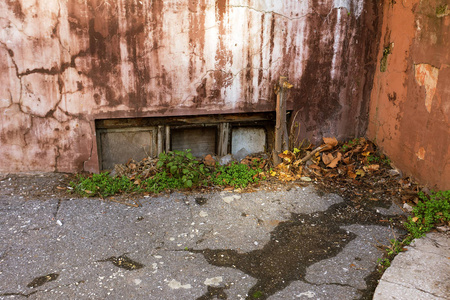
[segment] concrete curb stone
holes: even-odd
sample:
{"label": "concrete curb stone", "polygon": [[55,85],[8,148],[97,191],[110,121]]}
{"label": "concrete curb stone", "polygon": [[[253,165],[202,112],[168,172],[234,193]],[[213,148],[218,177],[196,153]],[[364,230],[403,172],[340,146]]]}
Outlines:
{"label": "concrete curb stone", "polygon": [[428,233],[425,237],[416,240],[407,247],[408,251],[398,254],[394,259],[391,265],[384,273],[376,289],[373,300],[404,299],[428,300],[437,299],[450,299],[450,236],[445,233]]}

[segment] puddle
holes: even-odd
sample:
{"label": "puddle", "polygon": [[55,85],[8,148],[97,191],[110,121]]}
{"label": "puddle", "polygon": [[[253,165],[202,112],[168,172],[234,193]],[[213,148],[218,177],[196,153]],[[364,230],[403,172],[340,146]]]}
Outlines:
{"label": "puddle", "polygon": [[237,269],[257,279],[257,283],[247,292],[247,299],[265,299],[288,286],[293,281],[303,281],[308,283],[304,278],[307,268],[313,264],[336,256],[351,241],[356,238],[355,234],[340,228],[340,226],[355,224],[387,225],[379,221],[386,218],[372,211],[357,209],[346,203],[341,203],[331,206],[327,211],[307,214],[292,215],[291,220],[281,223],[272,231],[270,241],[261,249],[245,253],[240,253],[231,249],[213,249],[189,250],[190,252],[202,254],[209,264],[221,267],[227,267]]}
{"label": "puddle", "polygon": [[48,282],[56,280],[58,278],[59,274],[55,273],[51,273],[53,274],[50,274],[38,277],[32,280],[27,286],[29,288],[35,288],[43,285]]}
{"label": "puddle", "polygon": [[109,261],[113,263],[115,266],[128,270],[135,270],[140,269],[144,267],[144,265],[140,263],[134,261],[125,255],[122,255],[118,257],[113,256],[106,259],[100,260],[97,262],[105,262]]}
{"label": "puddle", "polygon": [[208,286],[207,292],[203,295],[202,296],[197,298],[196,300],[205,300],[224,299],[228,299],[228,297],[224,290],[228,288],[229,287],[218,287]]}

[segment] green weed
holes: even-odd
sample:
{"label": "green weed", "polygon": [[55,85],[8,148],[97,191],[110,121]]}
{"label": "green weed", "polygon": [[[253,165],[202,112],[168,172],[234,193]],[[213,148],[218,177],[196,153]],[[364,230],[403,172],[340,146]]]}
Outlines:
{"label": "green weed", "polygon": [[389,45],[385,47],[384,47],[383,51],[383,55],[380,62],[380,72],[385,72],[387,69],[387,60],[389,55],[392,54],[394,43],[389,43]]}
{"label": "green weed", "polygon": [[258,174],[262,171],[259,169],[254,169],[247,165],[233,162],[230,166],[221,166],[217,167],[212,177],[212,183],[216,185],[226,185],[243,188],[247,186],[251,183],[255,183],[259,182],[260,178],[258,178]]}
{"label": "green weed", "polygon": [[160,154],[158,162],[156,166],[157,170],[155,175],[144,180],[138,178],[130,179],[126,176],[118,177],[111,177],[108,172],[86,176],[79,175],[75,181],[70,183],[73,191],[82,196],[90,197],[95,196],[106,197],[121,193],[140,192],[159,193],[166,190],[174,190],[199,186],[222,185],[228,185],[242,188],[247,186],[251,183],[255,183],[264,178],[259,178],[259,173],[263,172],[259,168],[264,161],[258,158],[252,159],[249,165],[234,163],[227,166],[207,167],[193,156],[189,149],[185,151],[174,151]]}
{"label": "green weed", "polygon": [[390,242],[390,246],[386,248],[387,255],[389,256],[393,256],[403,251],[403,242],[396,239],[391,239]]}
{"label": "green weed", "polygon": [[182,179],[173,177],[172,174],[168,174],[167,172],[163,171],[158,173],[154,176],[145,180],[141,184],[143,192],[144,191],[157,194],[165,190],[173,190],[180,189],[186,187],[186,183]]}
{"label": "green weed", "polygon": [[90,176],[85,177],[81,175],[78,175],[77,182],[70,182],[70,186],[74,189],[74,191],[82,196],[86,196],[88,197],[95,196],[106,197],[111,196],[118,193],[124,192],[128,192],[139,191],[139,187],[134,184],[128,177],[111,177],[108,172],[97,174],[93,174]]}
{"label": "green weed", "polygon": [[355,138],[351,140],[350,140],[343,145],[342,146],[342,151],[345,152],[357,145],[359,144],[360,140],[359,138]]}
{"label": "green weed", "polygon": [[261,291],[256,291],[252,294],[252,298],[257,299],[261,298],[263,296],[263,292]]}
{"label": "green weed", "polygon": [[450,190],[446,191],[432,192],[430,196],[425,195],[423,192],[419,192],[418,195],[421,201],[413,209],[413,216],[408,217],[408,222],[404,224],[404,225],[409,232],[403,240],[399,240],[396,238],[390,240],[390,245],[385,247],[387,258],[381,258],[377,261],[380,267],[379,271],[383,272],[386,268],[390,266],[391,259],[399,253],[404,251],[404,246],[409,245],[413,240],[421,237],[431,230],[434,226],[441,224],[448,224],[450,221]]}
{"label": "green weed", "polygon": [[421,201],[413,209],[413,213],[414,217],[409,217],[405,226],[410,233],[410,240],[421,237],[438,224],[450,222],[450,190],[434,192],[428,197],[422,191],[418,194]]}
{"label": "green weed", "polygon": [[384,272],[389,266],[390,268],[391,262],[391,260],[387,258],[379,258],[377,261],[378,265],[380,266],[379,271],[380,272]]}
{"label": "green weed", "polygon": [[449,5],[446,4],[436,7],[436,15],[438,18],[443,17],[450,14],[450,9],[449,11],[448,6]]}
{"label": "green weed", "polygon": [[379,164],[390,165],[391,162],[389,158],[388,158],[384,155],[370,154],[366,159],[368,164]]}
{"label": "green weed", "polygon": [[165,172],[165,176],[171,176],[176,179],[181,180],[184,187],[190,188],[199,183],[203,179],[209,175],[209,169],[202,164],[197,160],[195,158],[189,150],[183,151],[175,151],[164,153],[159,154],[159,160],[156,167],[161,169]]}
{"label": "green weed", "polygon": [[376,156],[371,154],[372,155],[367,156],[367,162],[370,164],[379,163],[380,161],[380,157]]}

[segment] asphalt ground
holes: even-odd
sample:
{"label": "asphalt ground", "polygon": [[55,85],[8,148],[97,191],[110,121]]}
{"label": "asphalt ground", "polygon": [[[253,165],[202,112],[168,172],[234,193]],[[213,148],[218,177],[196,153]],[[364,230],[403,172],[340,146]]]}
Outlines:
{"label": "asphalt ground", "polygon": [[[207,193],[173,193],[156,197],[143,196],[136,199],[141,206],[133,207],[101,199],[78,198],[64,193],[53,193],[45,179],[33,178],[28,186],[14,185],[14,181],[5,176],[0,182],[0,299],[20,298],[41,299],[372,299],[378,278],[377,262],[384,254],[377,246],[389,244],[389,240],[401,234],[390,226],[389,219],[402,211],[394,204],[389,208],[375,207],[363,207],[337,195],[317,191],[314,184],[245,193],[234,191],[219,191]],[[48,193],[36,194],[28,192],[32,189],[49,189]]]}

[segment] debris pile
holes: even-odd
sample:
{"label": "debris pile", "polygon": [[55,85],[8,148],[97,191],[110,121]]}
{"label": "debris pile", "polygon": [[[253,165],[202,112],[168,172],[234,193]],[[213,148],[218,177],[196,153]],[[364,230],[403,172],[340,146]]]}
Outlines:
{"label": "debris pile", "polygon": [[[278,175],[280,180],[289,181],[300,179],[307,176],[311,176],[316,178],[321,177],[334,178],[332,177],[342,176],[350,179],[354,179],[368,175],[380,170],[380,165],[390,165],[390,162],[384,155],[376,153],[374,144],[364,138],[355,139],[341,145],[335,138],[324,138],[324,144],[311,151],[308,151],[311,146],[305,149],[296,148],[292,151],[287,150],[279,155],[284,161],[277,166],[275,171],[270,175],[274,176]],[[306,155],[302,157],[301,156],[306,150]]]}
{"label": "debris pile", "polygon": [[[274,167],[266,155],[248,155],[239,162],[248,165],[249,167],[262,170],[258,177],[272,179],[264,185],[277,185],[289,182],[295,183],[308,182],[314,182],[326,192],[335,192],[354,201],[368,200],[373,201],[381,201],[396,198],[406,207],[416,205],[418,201],[417,194],[419,187],[410,178],[402,178],[402,174],[393,166],[388,158],[378,150],[374,143],[364,138],[357,138],[344,142],[339,142],[335,137],[323,138],[323,144],[315,148],[309,143],[304,141],[296,148],[285,151],[279,155],[283,162]],[[125,176],[133,180],[144,180],[152,177],[158,172],[157,163],[159,158],[145,158],[141,161],[130,160],[125,164],[116,166],[111,175],[116,176]],[[219,159],[208,154],[202,162],[207,167],[214,168]]]}
{"label": "debris pile", "polygon": [[113,176],[119,176],[117,177],[126,176],[132,180],[138,178],[144,180],[153,176],[157,173],[157,169],[156,165],[159,159],[155,158],[147,157],[138,162],[132,159],[128,160],[127,164],[116,164],[114,170],[111,174]]}
{"label": "debris pile", "polygon": [[282,181],[286,182],[298,180],[303,181],[313,181],[320,184],[323,189],[332,192],[336,192],[355,201],[365,200],[376,201],[392,199],[393,195],[404,203],[413,205],[417,203],[417,193],[420,189],[410,178],[402,178],[401,172],[396,169],[385,155],[379,152],[375,144],[364,138],[356,138],[341,144],[333,137],[323,139],[324,143],[318,147],[313,149],[311,146],[294,148],[292,152],[288,150],[279,155],[284,160],[270,172],[270,176],[275,177]]}

